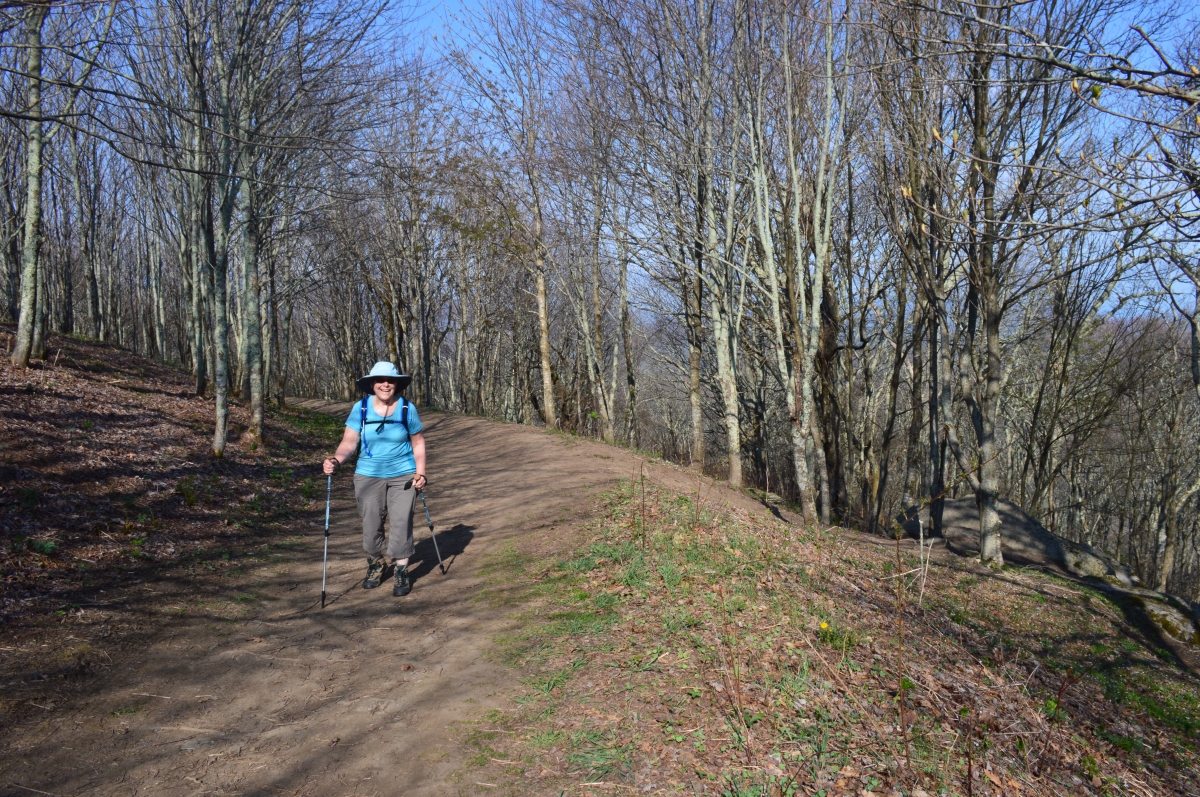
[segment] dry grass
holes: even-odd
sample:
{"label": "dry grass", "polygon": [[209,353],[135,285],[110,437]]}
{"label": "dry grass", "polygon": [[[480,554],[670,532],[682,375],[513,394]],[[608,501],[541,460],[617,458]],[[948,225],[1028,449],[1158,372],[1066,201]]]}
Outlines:
{"label": "dry grass", "polygon": [[1087,586],[1026,570],[991,571],[945,556],[923,569],[912,545],[902,548],[838,530],[801,530],[762,515],[697,507],[691,498],[635,482],[608,496],[589,542],[557,561],[524,557],[514,550],[494,564],[499,582],[512,587],[505,574],[540,572],[520,634],[500,641],[504,657],[523,671],[526,687],[509,711],[493,713],[466,738],[473,768],[462,782],[495,784],[488,793],[781,795],[786,794],[1195,794],[1199,683],[1164,652],[1149,650],[1118,608]]}

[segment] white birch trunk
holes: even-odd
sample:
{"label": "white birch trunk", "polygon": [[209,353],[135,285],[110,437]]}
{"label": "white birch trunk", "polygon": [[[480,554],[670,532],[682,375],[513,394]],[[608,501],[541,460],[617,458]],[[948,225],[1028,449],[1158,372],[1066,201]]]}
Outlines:
{"label": "white birch trunk", "polygon": [[21,261],[21,286],[17,333],[11,359],[13,365],[22,368],[27,366],[33,351],[36,320],[41,232],[43,162],[42,157],[44,138],[41,97],[42,81],[42,29],[49,11],[49,5],[33,5],[26,9],[25,25],[26,69],[28,84],[26,92],[26,105],[29,118],[26,122],[26,202],[24,210],[24,237]]}

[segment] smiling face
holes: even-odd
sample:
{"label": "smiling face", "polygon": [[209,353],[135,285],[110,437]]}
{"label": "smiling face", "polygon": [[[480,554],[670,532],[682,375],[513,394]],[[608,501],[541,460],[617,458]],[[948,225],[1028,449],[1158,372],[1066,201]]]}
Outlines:
{"label": "smiling face", "polygon": [[374,395],[381,401],[388,404],[396,396],[398,388],[398,381],[394,379],[381,378],[375,380],[373,386]]}

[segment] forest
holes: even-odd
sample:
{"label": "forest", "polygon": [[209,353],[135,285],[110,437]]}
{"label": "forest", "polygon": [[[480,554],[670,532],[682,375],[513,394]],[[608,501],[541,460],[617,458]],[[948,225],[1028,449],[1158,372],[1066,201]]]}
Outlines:
{"label": "forest", "polygon": [[[20,368],[54,357],[51,334],[101,340],[185,369],[212,406],[212,456],[221,457],[233,432],[265,445],[263,409],[290,396],[353,399],[353,380],[383,358],[415,376],[408,396],[422,406],[550,428],[638,449],[796,504],[807,520],[891,535],[897,512],[927,505],[936,535],[944,499],[973,497],[979,508],[982,561],[1001,564],[999,500],[1013,501],[1058,534],[1118,556],[1157,589],[1200,599],[1200,22],[1194,5],[1117,0],[938,0],[489,0],[446,13],[444,29],[428,28],[429,10],[373,0],[46,0],[0,8],[0,259],[0,321],[16,329],[10,359]],[[250,407],[249,429],[229,429],[230,400]]]}

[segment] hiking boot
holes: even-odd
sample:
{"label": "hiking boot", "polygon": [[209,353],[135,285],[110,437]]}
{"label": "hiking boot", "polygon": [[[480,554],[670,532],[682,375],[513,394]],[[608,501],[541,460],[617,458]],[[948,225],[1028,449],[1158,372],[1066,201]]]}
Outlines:
{"label": "hiking boot", "polygon": [[378,587],[381,583],[383,577],[385,562],[383,558],[368,557],[367,561],[368,565],[368,571],[362,585],[364,589],[372,589]]}
{"label": "hiking boot", "polygon": [[411,592],[412,588],[412,581],[406,566],[395,564],[393,595],[397,597],[405,596]]}

